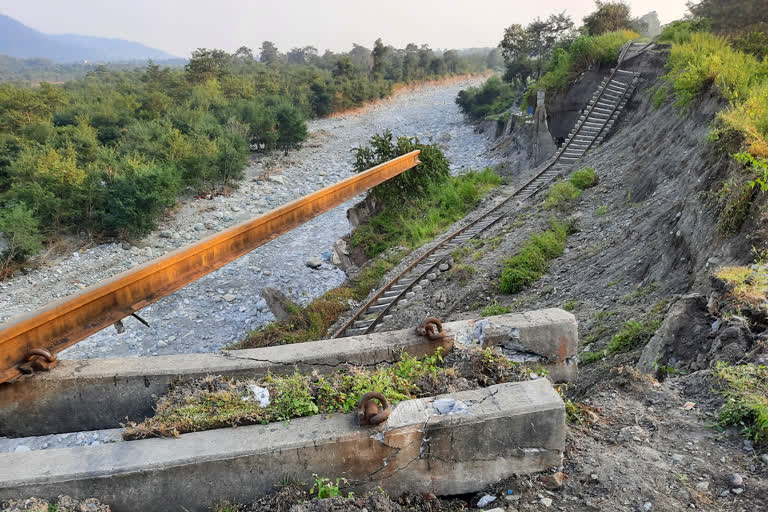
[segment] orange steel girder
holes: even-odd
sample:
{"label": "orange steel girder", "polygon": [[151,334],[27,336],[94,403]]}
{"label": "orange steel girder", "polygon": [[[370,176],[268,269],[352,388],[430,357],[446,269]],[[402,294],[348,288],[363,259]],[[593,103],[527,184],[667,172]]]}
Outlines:
{"label": "orange steel girder", "polygon": [[0,383],[14,379],[21,375],[19,368],[33,349],[45,349],[55,354],[199,278],[221,267],[280,235],[420,163],[417,150],[387,162],[298,199],[248,221],[232,227],[93,285],[77,293],[47,305],[29,314],[17,317],[0,327]]}

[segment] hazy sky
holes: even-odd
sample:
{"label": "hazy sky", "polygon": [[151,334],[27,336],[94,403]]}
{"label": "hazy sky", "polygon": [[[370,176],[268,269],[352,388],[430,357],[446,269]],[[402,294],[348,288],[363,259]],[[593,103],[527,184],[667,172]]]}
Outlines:
{"label": "hazy sky", "polygon": [[[282,52],[296,46],[315,45],[322,53],[326,48],[336,51],[349,49],[354,42],[370,47],[378,36],[387,43],[402,47],[409,42],[427,43],[434,48],[454,48],[496,46],[505,27],[513,23],[526,24],[537,16],[545,17],[552,13],[565,11],[578,21],[595,8],[593,0],[381,0],[374,2],[362,0],[120,0],[0,0],[0,13],[16,18],[28,26],[47,33],[72,33],[134,40],[185,58],[196,47],[221,48],[231,52],[243,44],[256,50],[264,40],[272,40]],[[636,16],[656,10],[663,24],[679,18],[686,12],[685,0],[628,0]]]}

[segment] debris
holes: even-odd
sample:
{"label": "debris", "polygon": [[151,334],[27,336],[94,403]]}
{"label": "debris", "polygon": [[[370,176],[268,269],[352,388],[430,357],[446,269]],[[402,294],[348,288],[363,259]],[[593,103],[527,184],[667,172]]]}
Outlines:
{"label": "debris", "polygon": [[319,258],[315,257],[310,257],[305,263],[306,266],[312,269],[318,269],[322,266],[323,262],[323,260]]}
{"label": "debris", "polygon": [[478,508],[482,508],[496,500],[496,497],[491,495],[485,495],[478,501],[477,506]]}
{"label": "debris", "polygon": [[685,410],[690,410],[694,408],[695,407],[695,403],[693,402],[686,402],[683,406],[682,408]]}
{"label": "debris", "polygon": [[266,407],[270,405],[270,400],[269,389],[255,385],[251,385],[250,388],[259,404],[262,408]]}
{"label": "debris", "polygon": [[436,400],[433,404],[433,406],[439,414],[463,414],[469,412],[466,404],[451,398],[444,398]]}

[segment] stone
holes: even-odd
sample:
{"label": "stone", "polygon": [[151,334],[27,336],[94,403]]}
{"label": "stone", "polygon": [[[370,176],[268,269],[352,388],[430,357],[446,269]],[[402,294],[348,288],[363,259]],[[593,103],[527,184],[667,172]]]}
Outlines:
{"label": "stone", "polygon": [[638,425],[634,425],[622,428],[617,435],[617,442],[621,443],[625,443],[631,441],[639,442],[645,439],[648,439],[649,435],[647,431],[642,427]]}
{"label": "stone", "polygon": [[682,464],[684,459],[684,456],[680,454],[673,454],[672,457],[673,462],[676,464]]}
{"label": "stone", "polygon": [[440,264],[438,268],[440,270],[438,271],[444,272],[450,269],[450,267],[448,264],[442,263],[444,264]]}
{"label": "stone", "polygon": [[561,488],[563,486],[566,479],[566,475],[561,472],[557,472],[551,475],[545,475],[540,478],[542,482],[548,489],[553,490]]}
{"label": "stone", "polygon": [[30,452],[31,450],[31,448],[25,445],[19,445],[14,449],[14,453],[21,453]]}
{"label": "stone", "polygon": [[552,505],[553,501],[551,498],[546,497],[542,497],[539,501],[543,506],[548,508]]}
{"label": "stone", "polygon": [[236,298],[237,297],[233,294],[229,293],[223,296],[223,299],[228,302],[233,302]]}
{"label": "stone", "polygon": [[647,502],[643,504],[642,510],[645,512],[649,512],[652,510],[653,506],[651,502]]}
{"label": "stone", "polygon": [[193,230],[198,231],[202,231],[206,228],[205,227],[202,223],[197,223],[192,226],[192,228]]}
{"label": "stone", "polygon": [[313,269],[319,269],[322,265],[323,262],[321,258],[315,257],[310,257],[305,263],[306,266]]}
{"label": "stone", "polygon": [[738,487],[736,488],[731,489],[731,493],[738,495],[742,493],[744,488]]}
{"label": "stone", "polygon": [[204,223],[204,227],[209,230],[213,230],[216,229],[216,224],[212,222],[209,221]]}
{"label": "stone", "polygon": [[261,296],[264,299],[278,322],[284,322],[290,320],[292,316],[291,311],[297,307],[287,296],[277,289],[266,287],[261,290]]}
{"label": "stone", "polygon": [[743,483],[743,479],[740,474],[734,473],[730,478],[729,483],[732,488],[737,488],[742,487]]}
{"label": "stone", "polygon": [[162,238],[169,239],[173,237],[173,233],[170,231],[164,230],[166,231],[162,231],[159,233],[159,237]]}
{"label": "stone", "polygon": [[273,175],[269,177],[269,181],[280,184],[284,184],[285,180],[285,178],[281,175]]}
{"label": "stone", "polygon": [[768,465],[768,453],[765,453],[760,456],[760,458],[761,462],[766,465]]}
{"label": "stone", "polygon": [[121,247],[122,249],[127,251],[131,250],[132,247],[130,243],[126,242],[121,243]]}
{"label": "stone", "polygon": [[698,491],[705,492],[709,490],[709,482],[707,481],[700,481],[695,484],[695,487]]}

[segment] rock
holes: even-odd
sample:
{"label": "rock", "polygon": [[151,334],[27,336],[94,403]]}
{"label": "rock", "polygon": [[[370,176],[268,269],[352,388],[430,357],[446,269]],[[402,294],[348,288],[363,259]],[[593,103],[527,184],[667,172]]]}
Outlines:
{"label": "rock", "polygon": [[737,488],[742,487],[743,483],[743,479],[740,474],[734,473],[730,478],[729,483],[732,488]]}
{"label": "rock", "polygon": [[642,427],[638,425],[633,425],[626,427],[622,428],[617,435],[616,441],[619,443],[625,443],[630,441],[634,441],[639,442],[645,439],[648,439],[649,435],[647,431]]}
{"label": "rock", "polygon": [[736,488],[731,489],[731,493],[738,495],[742,493],[744,488],[738,487]]}
{"label": "rock", "polygon": [[636,367],[640,371],[647,373],[656,373],[660,367],[666,366],[671,359],[686,363],[695,361],[700,352],[706,352],[706,347],[701,340],[706,340],[711,328],[711,321],[706,310],[707,298],[699,294],[692,294],[679,299],[671,305],[665,317],[662,325],[644,348]]}
{"label": "rock", "polygon": [[173,237],[173,233],[170,231],[169,231],[165,230],[167,231],[162,231],[159,233],[159,237],[162,238],[169,239]]}
{"label": "rock", "polygon": [[266,287],[261,290],[261,296],[264,299],[278,322],[284,322],[289,320],[292,316],[291,311],[296,309],[297,307],[287,296],[277,289]]}
{"label": "rock", "polygon": [[322,259],[317,257],[313,257],[308,259],[305,263],[306,266],[313,269],[319,269],[322,265]]}
{"label": "rock", "polygon": [[416,296],[415,292],[411,291],[410,291],[406,293],[405,296],[406,299],[410,299]]}
{"label": "rock", "polygon": [[213,230],[216,229],[216,224],[212,222],[209,221],[204,223],[204,227],[209,230]]}
{"label": "rock", "polygon": [[765,453],[760,456],[760,458],[761,462],[766,465],[768,465],[768,453]]}
{"label": "rock", "polygon": [[744,440],[743,443],[743,450],[748,453],[754,451],[754,445],[752,441],[750,440]]}
{"label": "rock", "polygon": [[264,276],[270,276],[272,275],[272,271],[268,270],[264,270],[263,273]]}
{"label": "rock", "polygon": [[673,463],[678,464],[682,464],[684,459],[684,456],[680,454],[673,454],[672,457]]}
{"label": "rock", "polygon": [[543,506],[548,508],[552,505],[553,501],[551,498],[546,497],[542,497],[539,501]]}
{"label": "rock", "polygon": [[[121,243],[121,247],[122,249],[127,251],[131,250],[132,247],[130,243],[126,242]],[[2,252],[2,251],[0,248],[0,252]]]}
{"label": "rock", "polygon": [[561,472],[556,472],[555,474],[542,476],[540,479],[545,486],[550,490],[554,490],[562,487],[564,483],[567,478],[565,474]]}
{"label": "rock", "polygon": [[25,445],[19,445],[14,449],[14,453],[19,453],[30,452],[31,450],[31,448]]}
{"label": "rock", "polygon": [[439,265],[438,269],[442,272],[446,271],[450,269],[450,265],[444,263]]}
{"label": "rock", "polygon": [[197,223],[192,226],[192,228],[193,230],[198,231],[202,231],[206,228],[205,227],[202,223]]}
{"label": "rock", "polygon": [[652,510],[653,506],[651,502],[647,502],[642,506],[642,510],[645,512],[649,512]]}
{"label": "rock", "polygon": [[285,178],[281,175],[271,175],[273,176],[269,176],[269,181],[276,183],[283,184],[284,184],[285,180]]}
{"label": "rock", "polygon": [[229,293],[223,296],[223,299],[228,302],[233,302],[236,298],[237,297],[233,294]]}
{"label": "rock", "polygon": [[697,490],[703,492],[705,492],[709,490],[709,482],[707,481],[700,481],[695,484],[696,491]]}

